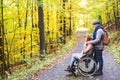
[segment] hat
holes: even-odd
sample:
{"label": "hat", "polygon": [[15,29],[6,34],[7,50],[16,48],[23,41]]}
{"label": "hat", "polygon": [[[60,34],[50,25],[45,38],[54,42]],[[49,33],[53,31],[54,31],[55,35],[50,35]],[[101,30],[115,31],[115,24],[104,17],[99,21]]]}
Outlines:
{"label": "hat", "polygon": [[92,23],[93,25],[98,24],[100,24],[100,22],[98,21],[96,21]]}

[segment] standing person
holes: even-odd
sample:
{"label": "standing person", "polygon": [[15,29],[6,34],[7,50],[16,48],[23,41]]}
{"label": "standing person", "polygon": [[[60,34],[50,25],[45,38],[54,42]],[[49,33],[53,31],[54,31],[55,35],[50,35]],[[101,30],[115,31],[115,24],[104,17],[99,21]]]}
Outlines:
{"label": "standing person", "polygon": [[98,71],[93,75],[96,76],[103,75],[103,71],[102,73],[103,67],[103,59],[102,55],[104,47],[103,39],[104,35],[104,32],[101,25],[99,21],[94,22],[92,23],[94,28],[93,37],[93,39],[92,40],[87,42],[87,44],[92,44],[95,48],[96,52],[95,57],[96,62],[99,63],[99,68]]}

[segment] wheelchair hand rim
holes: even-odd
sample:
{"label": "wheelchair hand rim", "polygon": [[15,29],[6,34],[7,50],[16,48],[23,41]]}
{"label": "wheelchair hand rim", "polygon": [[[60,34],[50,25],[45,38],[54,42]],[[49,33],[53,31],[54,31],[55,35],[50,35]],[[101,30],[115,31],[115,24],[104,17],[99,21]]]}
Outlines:
{"label": "wheelchair hand rim", "polygon": [[95,67],[93,71],[94,72],[90,72],[92,73],[81,71],[83,70],[79,68],[80,62],[78,64],[78,72],[84,76],[89,76],[93,75],[96,71],[97,69],[97,65],[95,60],[89,57],[84,57],[79,61],[89,59],[93,61],[94,63],[94,67]]}

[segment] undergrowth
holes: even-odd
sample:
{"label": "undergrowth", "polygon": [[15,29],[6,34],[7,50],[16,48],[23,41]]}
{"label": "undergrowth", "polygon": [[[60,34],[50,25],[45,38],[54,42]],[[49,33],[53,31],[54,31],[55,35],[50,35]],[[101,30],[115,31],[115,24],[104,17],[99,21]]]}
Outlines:
{"label": "undergrowth", "polygon": [[114,58],[116,62],[120,64],[120,36],[119,38],[120,32],[111,32],[109,33],[110,43],[107,47],[108,50],[110,51]]}
{"label": "undergrowth", "polygon": [[48,55],[46,55],[46,57],[44,61],[40,61],[39,58],[33,59],[24,60],[28,63],[26,64],[30,67],[28,69],[24,68],[22,68],[24,69],[20,71],[20,70],[17,71],[12,73],[12,75],[8,75],[8,80],[23,80],[29,76],[29,75],[33,75],[35,73],[39,70],[44,68],[45,66],[49,66],[52,62],[65,55],[69,50],[73,48],[73,47],[76,43],[76,39],[74,38],[72,39],[64,45],[59,49],[55,52],[57,53],[52,53]]}

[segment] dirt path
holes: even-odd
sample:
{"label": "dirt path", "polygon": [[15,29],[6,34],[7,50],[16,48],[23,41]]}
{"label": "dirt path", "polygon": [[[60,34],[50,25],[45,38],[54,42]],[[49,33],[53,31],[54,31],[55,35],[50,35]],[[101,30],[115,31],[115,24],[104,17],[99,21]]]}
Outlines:
{"label": "dirt path", "polygon": [[[64,60],[59,62],[59,64],[55,66],[51,69],[46,71],[40,75],[38,76],[38,80],[120,80],[120,67],[118,67],[118,66],[115,62],[113,58],[109,52],[105,50],[104,50],[103,54],[104,62],[104,67],[103,74],[102,76],[94,77],[86,77],[80,76],[76,77],[72,76],[65,76],[69,74],[69,73],[64,71],[65,67],[66,68],[70,61],[70,57]],[[74,50],[74,54],[76,52],[81,52],[81,51],[83,47],[83,43],[79,44],[78,44],[77,48]]]}

